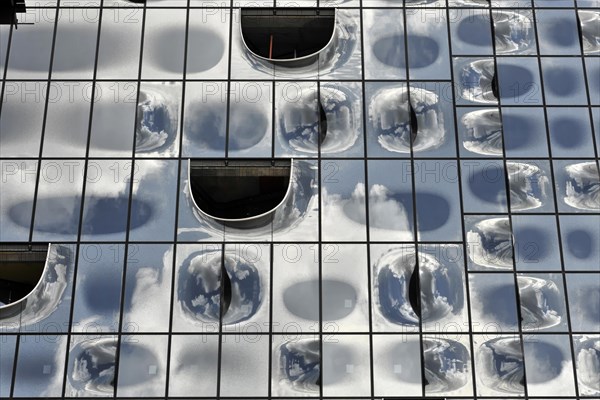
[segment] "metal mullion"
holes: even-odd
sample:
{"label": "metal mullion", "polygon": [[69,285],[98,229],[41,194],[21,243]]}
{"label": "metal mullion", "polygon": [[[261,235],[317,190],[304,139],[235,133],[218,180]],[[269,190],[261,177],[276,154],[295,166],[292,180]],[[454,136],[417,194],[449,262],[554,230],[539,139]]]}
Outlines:
{"label": "metal mullion", "polygon": [[98,23],[92,80],[90,103],[87,132],[86,151],[83,164],[83,180],[81,188],[81,195],[77,239],[75,246],[74,268],[72,278],[71,302],[70,307],[65,360],[63,380],[62,396],[66,397],[66,386],[67,380],[70,348],[74,334],[72,326],[74,315],[75,297],[77,285],[77,276],[79,264],[79,256],[81,249],[81,243],[85,205],[85,194],[87,186],[87,175],[89,160],[88,161],[92,125],[96,82],[99,54],[99,48],[103,15],[103,9],[102,7],[104,0],[101,0],[98,17]]}
{"label": "metal mullion", "polygon": [[272,367],[273,359],[273,345],[274,341],[273,322],[273,285],[274,255],[274,247],[273,243],[269,243],[270,257],[270,268],[269,291],[269,330],[268,335],[269,339],[268,344],[268,390],[267,388],[268,397],[271,398],[272,394],[272,377],[273,371]]}
{"label": "metal mullion", "polygon": [[[228,41],[229,45],[228,50],[228,62],[226,108],[225,162],[227,163],[229,153],[229,138],[230,114],[231,88],[232,60],[232,41],[234,17],[233,12],[233,0],[230,0],[229,9],[229,34]],[[216,398],[217,400],[221,399],[221,375],[222,364],[223,330],[223,317],[221,312],[219,313],[218,336],[218,354],[217,361]],[[224,227],[221,248],[221,263],[223,269],[224,268],[226,244],[226,233]],[[221,300],[222,298],[222,286],[221,284],[220,311],[222,306]]]}
{"label": "metal mullion", "polygon": [[55,17],[51,49],[51,54],[48,69],[48,75],[46,81],[46,95],[44,99],[44,107],[42,121],[42,128],[40,134],[40,141],[38,155],[37,173],[35,178],[36,180],[34,191],[31,215],[30,229],[29,234],[29,242],[32,242],[37,204],[37,198],[40,182],[40,177],[42,170],[42,157],[47,115],[51,82],[54,59],[56,40],[59,17],[59,10],[60,0],[57,0],[57,7],[55,13]]}
{"label": "metal mullion", "polygon": [[11,25],[9,29],[9,35],[7,41],[7,45],[4,63],[4,69],[2,79],[3,84],[0,88],[0,116],[4,102],[4,95],[7,78],[8,64],[10,56],[11,45],[12,41],[13,29],[13,25]]}
{"label": "metal mullion", "polygon": [[[117,335],[117,344],[115,356],[115,367],[113,381],[113,388],[116,397],[117,392],[120,366],[120,359],[122,339],[123,334],[122,332],[123,316],[125,300],[126,286],[126,275],[128,266],[129,250],[129,238],[131,227],[131,212],[134,184],[135,168],[136,128],[134,125],[134,129],[131,158],[127,160],[131,163],[131,169],[129,186],[128,210],[126,227],[124,249],[123,270],[121,280],[121,285],[119,318]],[[146,4],[144,1],[142,13],[141,39],[137,80],[136,109],[134,121],[137,121],[139,100],[140,96],[140,89],[141,85],[140,80],[142,72],[144,46],[146,31]]]}
{"label": "metal mullion", "polygon": [[[462,168],[461,164],[458,122],[458,117],[456,114],[456,89],[454,84],[451,84],[452,88],[453,117],[454,121],[455,141],[458,186],[460,210],[461,214],[461,234],[462,242],[463,268],[465,283],[464,289],[466,293],[466,303],[468,319],[467,333],[468,337],[471,363],[472,395],[477,397],[477,392],[475,366],[475,351],[473,341],[472,316],[471,309],[470,286],[468,264],[468,252],[464,220],[464,207],[462,183]],[[450,61],[450,74],[454,78],[454,58],[452,44],[452,38],[450,26],[450,10],[449,6],[446,10],[448,42],[448,46]],[[489,17],[491,22],[491,7],[487,7],[481,10],[487,11]]]}
{"label": "metal mullion", "polygon": [[362,79],[361,86],[362,90],[361,105],[362,114],[363,144],[363,151],[365,183],[365,213],[366,235],[366,251],[367,263],[366,268],[367,272],[368,314],[369,324],[370,374],[371,396],[375,397],[374,357],[373,352],[373,336],[372,307],[373,299],[371,277],[371,250],[369,206],[369,183],[368,168],[369,160],[368,156],[366,128],[367,124],[367,119],[365,111],[366,95],[364,53],[364,37],[363,0],[359,0],[360,8],[360,19],[361,47],[363,54],[361,57],[361,67]]}
{"label": "metal mullion", "polygon": [[[217,367],[216,390],[217,391],[216,396],[217,399],[221,399],[221,384],[222,352],[223,338],[227,336],[223,332],[223,314],[222,309],[223,305],[222,300],[223,296],[223,292],[222,277],[220,286],[219,301],[219,310],[218,333],[218,350]],[[224,241],[221,245],[221,274],[227,273],[223,271],[225,263],[225,258],[226,244]]]}
{"label": "metal mullion", "polygon": [[[116,157],[98,156],[88,158],[84,157],[67,157],[63,158],[51,157],[45,157],[44,160],[73,161],[100,160],[130,161],[131,157],[115,156]],[[573,160],[573,157],[554,157],[551,159],[547,157],[511,157],[510,160],[525,161],[542,161],[559,160],[566,161]],[[322,161],[363,161],[365,158],[353,156],[355,157],[323,157]],[[443,160],[452,161],[458,159],[454,157],[430,157],[420,156],[414,158],[418,160],[433,160],[431,161]],[[470,160],[480,161],[499,160],[498,158],[484,157],[469,157],[461,157],[462,160],[472,161]],[[399,160],[409,160],[409,158],[387,157],[368,157],[372,160],[388,160],[392,161]],[[142,160],[159,161],[172,158],[158,157],[155,156],[151,157],[143,157]],[[18,160],[33,161],[39,160],[37,157],[19,157]],[[203,157],[204,160],[223,160],[223,157]],[[578,159],[585,160],[590,160],[594,161],[596,157],[578,157]],[[16,158],[2,157],[0,161],[14,161]],[[303,157],[300,159],[315,161],[317,157]],[[534,214],[552,214],[552,212],[530,212]],[[582,214],[573,212],[561,212],[561,214]],[[588,215],[600,214],[600,212],[589,212]]]}
{"label": "metal mullion", "polygon": [[[572,362],[575,395],[579,398],[579,393],[575,352],[572,335],[572,327],[568,297],[566,272],[560,223],[560,216],[558,198],[556,191],[556,184],[549,126],[548,111],[546,102],[544,80],[541,63],[541,58],[538,63],[539,72],[544,115],[549,162],[550,174],[551,174],[553,198],[555,211],[555,218],[558,240],[559,253],[561,265],[561,275],[564,298],[565,310],[567,317],[568,336]],[[584,76],[584,80],[589,109],[589,115],[591,127],[592,139],[594,145],[596,157],[598,156],[594,131],[593,117],[591,111],[591,104],[587,78],[585,61],[583,53],[583,45],[581,35],[577,35],[580,36],[580,46],[582,67]],[[577,10],[577,1],[574,1],[575,7],[574,9],[578,26],[578,33],[580,32],[579,25],[579,18]],[[536,43],[539,43],[539,35],[537,27],[537,23],[534,23],[534,31],[536,39]],[[534,21],[537,21],[535,7],[532,10]]]}
{"label": "metal mullion", "polygon": [[[581,60],[583,71],[583,75],[588,106],[590,123],[591,125],[592,141],[594,145],[595,156],[598,170],[600,171],[600,159],[599,155],[600,151],[600,143],[596,142],[595,128],[593,114],[593,105],[591,100],[590,87],[587,70],[586,57],[583,46],[583,38],[581,34],[581,29],[579,15],[579,7],[577,1],[575,1],[574,9],[575,13],[579,36],[580,50],[580,56]],[[537,26],[536,28],[536,37],[537,35]]]}
{"label": "metal mullion", "polygon": [[[415,259],[415,267],[412,274],[417,274],[418,290],[418,295],[420,299],[420,280],[419,249],[418,222],[417,215],[415,161],[412,136],[411,138],[410,147],[411,183],[412,195],[413,227]],[[411,102],[410,67],[408,53],[408,27],[407,10],[411,10],[404,3],[403,12],[403,25],[406,74],[406,86],[409,112],[412,106]],[[419,314],[419,339],[421,363],[421,382],[422,396],[426,397],[426,383],[425,366],[424,347],[423,342],[424,338],[422,316]],[[422,12],[424,9],[414,8],[414,12]]]}
{"label": "metal mullion", "polygon": [[169,389],[171,369],[170,370],[171,362],[172,338],[173,334],[173,308],[174,300],[177,262],[178,234],[179,205],[181,188],[182,156],[185,110],[185,100],[187,84],[187,63],[189,36],[190,4],[190,0],[187,0],[185,37],[184,50],[183,77],[182,83],[179,128],[177,159],[177,177],[175,201],[175,210],[173,234],[173,242],[166,242],[172,245],[173,253],[171,263],[171,288],[169,300],[170,301],[169,314],[169,322],[167,342],[167,349],[165,385],[165,396],[169,398]]}
{"label": "metal mullion", "polygon": [[[513,248],[512,255],[513,269],[512,273],[515,287],[515,291],[518,323],[518,333],[520,341],[520,347],[523,359],[523,378],[524,382],[523,387],[525,399],[528,397],[527,379],[526,375],[525,362],[524,339],[522,325],[522,316],[520,296],[516,268],[516,259],[514,245],[512,214],[510,192],[510,182],[507,164],[505,143],[503,139],[502,144],[502,155],[504,171],[505,174],[504,179],[506,200],[507,214],[511,235],[511,244]],[[493,13],[490,16],[492,35],[492,43],[494,64],[495,78],[499,87],[498,67],[498,57],[496,48],[495,31],[495,27],[493,17]],[[498,86],[498,108],[500,121],[502,127],[502,97]],[[539,56],[537,57],[538,67],[540,67]],[[537,39],[536,46],[537,48]]]}
{"label": "metal mullion", "polygon": [[[4,62],[4,68],[3,75],[2,79],[3,83],[0,89],[0,116],[4,100],[4,92],[6,84],[6,79],[8,67],[8,63],[10,55],[11,43],[12,43],[13,25],[11,25],[9,29],[9,36],[7,41],[7,45],[6,54]],[[9,395],[12,397],[14,393],[14,389],[16,377],[16,372],[18,359],[20,336],[20,332],[21,328],[19,323],[19,331],[15,335],[15,351],[13,359],[12,372],[11,379],[11,386],[9,389]]]}

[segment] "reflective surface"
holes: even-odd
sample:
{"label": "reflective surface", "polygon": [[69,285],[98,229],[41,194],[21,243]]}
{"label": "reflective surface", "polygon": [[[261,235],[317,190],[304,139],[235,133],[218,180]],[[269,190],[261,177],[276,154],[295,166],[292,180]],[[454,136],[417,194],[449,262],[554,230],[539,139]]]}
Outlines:
{"label": "reflective surface", "polygon": [[[0,25],[0,243],[8,247],[51,242],[42,279],[19,310],[0,317],[0,398],[73,397],[255,399],[518,398],[574,400],[599,397],[600,301],[600,178],[598,160],[600,137],[599,0],[366,0],[211,3],[201,0],[95,0],[85,3],[49,0],[29,4],[17,26]],[[261,7],[277,7],[289,13],[319,17],[309,6],[336,11],[327,32],[295,25],[296,58],[309,57],[293,67],[259,57],[244,45],[241,7],[254,13]],[[289,165],[283,189],[273,191],[266,179],[247,185],[248,168],[237,169],[231,182],[204,188],[213,200],[237,192],[237,218],[245,221],[258,193],[268,205],[249,215],[261,223],[230,223],[200,208],[192,171],[197,162],[247,166],[253,159],[270,168],[285,159]],[[285,38],[274,34],[271,56],[285,57]],[[270,51],[270,36],[264,36],[258,52]],[[313,53],[315,36],[324,46]]]}

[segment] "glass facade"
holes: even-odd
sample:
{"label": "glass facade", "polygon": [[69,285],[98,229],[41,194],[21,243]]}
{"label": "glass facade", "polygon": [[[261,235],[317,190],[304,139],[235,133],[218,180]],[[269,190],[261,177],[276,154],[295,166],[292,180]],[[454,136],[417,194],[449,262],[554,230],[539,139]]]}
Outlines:
{"label": "glass facade", "polygon": [[[0,284],[0,397],[78,397],[235,399],[308,398],[363,399],[422,398],[590,398],[600,396],[600,16],[598,0],[357,0],[320,1],[94,0],[27,0],[27,12],[0,19]],[[49,244],[42,279],[22,302],[10,303],[15,248],[26,253]]]}

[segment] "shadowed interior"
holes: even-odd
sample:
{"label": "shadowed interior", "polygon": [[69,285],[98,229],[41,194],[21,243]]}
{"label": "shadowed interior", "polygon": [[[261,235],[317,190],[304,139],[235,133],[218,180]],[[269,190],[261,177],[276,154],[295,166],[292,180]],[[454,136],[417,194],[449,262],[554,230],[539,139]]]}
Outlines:
{"label": "shadowed interior", "polygon": [[5,305],[8,305],[22,299],[30,293],[35,287],[42,276],[47,257],[48,245],[22,245],[4,245],[0,246],[0,302]]}
{"label": "shadowed interior", "polygon": [[223,219],[241,219],[255,217],[273,210],[285,197],[289,185],[291,165],[291,160],[280,160],[272,162],[271,160],[246,160],[223,162],[225,161],[201,160],[191,160],[190,176],[192,196],[200,209],[207,214],[213,217]]}
{"label": "shadowed interior", "polygon": [[308,56],[316,53],[323,49],[329,42],[333,34],[335,25],[335,10],[330,8],[250,8],[241,10],[241,28],[244,41],[249,49],[258,56],[274,60],[292,60]]}

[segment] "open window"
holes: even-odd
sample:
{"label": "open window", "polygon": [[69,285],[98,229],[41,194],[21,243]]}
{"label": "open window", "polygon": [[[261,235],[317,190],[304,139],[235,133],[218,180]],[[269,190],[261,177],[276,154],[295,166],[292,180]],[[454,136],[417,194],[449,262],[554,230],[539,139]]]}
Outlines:
{"label": "open window", "polygon": [[292,171],[292,160],[191,160],[189,166],[190,193],[197,208],[206,216],[224,225],[242,229],[254,228],[266,225],[272,221],[276,209],[285,199],[290,189],[290,179]]}
{"label": "open window", "polygon": [[40,283],[45,269],[49,245],[47,244],[4,244],[0,246],[0,319],[14,315],[20,312],[25,306],[28,297]]}
{"label": "open window", "polygon": [[335,29],[335,9],[331,8],[241,8],[241,32],[243,41],[247,49],[256,57],[275,63],[293,67],[313,64],[318,57],[319,53],[329,46],[333,41]]}

